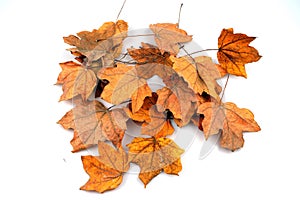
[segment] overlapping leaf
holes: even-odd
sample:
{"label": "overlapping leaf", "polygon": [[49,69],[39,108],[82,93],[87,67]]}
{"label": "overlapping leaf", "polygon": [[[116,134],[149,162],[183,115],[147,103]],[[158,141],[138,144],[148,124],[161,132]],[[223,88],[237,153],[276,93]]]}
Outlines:
{"label": "overlapping leaf", "polygon": [[130,159],[134,162],[138,164],[141,170],[139,176],[140,180],[144,183],[145,187],[153,178],[163,171],[168,174],[178,175],[182,168],[181,164],[180,157],[184,151],[184,150],[177,146],[171,139],[165,138],[157,138],[151,137],[153,138],[134,138],[131,143],[127,145],[129,149]]}
{"label": "overlapping leaf", "polygon": [[235,104],[230,102],[222,104],[221,105],[213,102],[207,102],[202,104],[198,108],[198,113],[203,114],[204,118],[202,122],[203,129],[205,137],[207,138],[211,135],[218,134],[221,130],[221,139],[220,143],[222,147],[229,149],[233,151],[239,148],[243,147],[244,141],[242,132],[256,132],[260,130],[260,127],[254,119],[253,113],[249,110],[244,108],[242,109],[238,108]]}
{"label": "overlapping leaf", "polygon": [[165,52],[169,52],[172,55],[177,55],[179,51],[179,45],[177,44],[182,43],[189,42],[192,40],[192,36],[188,35],[187,35],[186,31],[183,30],[178,28],[178,24],[164,23],[160,23],[156,24],[152,24],[148,27],[154,32],[155,36],[155,40],[162,54]]}
{"label": "overlapping leaf", "polygon": [[97,84],[97,78],[93,70],[87,68],[81,64],[76,63],[72,61],[68,61],[70,62],[60,63],[62,70],[57,79],[57,84],[62,84],[63,93],[60,98],[60,101],[72,99],[78,95],[81,95],[82,99],[86,101],[92,93],[94,89]]}
{"label": "overlapping leaf", "polygon": [[108,140],[118,147],[121,145],[122,140],[126,127],[126,122],[128,118],[125,112],[121,109],[117,109],[109,110],[100,102],[95,100],[95,101],[88,102],[80,104],[68,112],[62,118],[58,123],[62,125],[66,129],[74,129],[74,136],[71,142],[73,148],[73,152],[76,152],[80,150],[85,149],[91,146],[98,144],[98,141],[104,141]]}
{"label": "overlapping leaf", "polygon": [[107,144],[103,142],[99,142],[98,149],[100,156],[82,156],[83,166],[86,172],[90,177],[87,183],[80,188],[81,190],[96,191],[102,193],[106,191],[115,189],[122,183],[123,177],[123,173],[127,172],[129,168],[128,156],[122,148],[116,150]]}

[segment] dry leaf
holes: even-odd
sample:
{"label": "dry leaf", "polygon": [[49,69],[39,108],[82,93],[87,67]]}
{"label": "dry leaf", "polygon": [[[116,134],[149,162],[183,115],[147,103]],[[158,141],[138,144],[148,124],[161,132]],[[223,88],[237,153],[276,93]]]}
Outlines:
{"label": "dry leaf", "polygon": [[116,150],[107,144],[103,142],[99,142],[98,147],[99,152],[100,156],[82,156],[82,160],[84,168],[86,172],[90,177],[88,181],[85,185],[80,188],[81,190],[96,191],[102,193],[106,191],[112,190],[118,187],[122,183],[123,177],[123,173],[127,172],[129,168],[128,156],[122,148]]}
{"label": "dry leaf", "polygon": [[130,118],[135,121],[140,122],[148,122],[148,124],[151,120],[149,111],[151,107],[155,105],[158,97],[156,93],[153,92],[151,96],[152,97],[147,97],[145,98],[142,106],[137,112],[134,112],[133,113],[131,104],[128,105],[128,108],[124,108],[125,111],[129,117]]}
{"label": "dry leaf", "polygon": [[114,62],[114,59],[120,55],[122,48],[122,41],[126,38],[127,34],[128,26],[126,22],[122,20],[118,20],[116,23],[112,22],[107,22],[102,25],[98,30],[93,30],[92,32],[84,31],[77,33],[77,36],[71,35],[64,38],[65,43],[76,47],[69,49],[72,53],[79,53],[83,55],[87,58],[87,65],[94,68],[98,70],[102,67],[112,66]]}
{"label": "dry leaf", "polygon": [[155,36],[155,41],[157,44],[162,54],[165,52],[169,52],[172,55],[177,55],[179,51],[179,45],[177,44],[182,43],[189,42],[192,40],[192,36],[188,35],[187,34],[184,30],[178,28],[178,24],[164,23],[160,23],[156,24],[152,24],[148,27],[154,32]]}
{"label": "dry leaf", "polygon": [[220,143],[223,148],[229,149],[233,151],[239,148],[243,147],[244,141],[242,132],[255,132],[260,131],[260,127],[254,119],[253,113],[249,110],[244,108],[240,109],[233,103],[229,102],[221,105],[211,102],[207,102],[200,105],[197,112],[204,115],[204,118],[202,122],[205,137],[207,138],[211,135],[218,134],[221,130],[221,139]]}
{"label": "dry leaf", "polygon": [[248,37],[247,35],[238,33],[234,35],[232,27],[231,29],[223,29],[220,35],[218,41],[218,47],[219,49],[217,54],[219,62],[222,68],[227,71],[227,73],[239,76],[247,77],[245,69],[245,64],[258,61],[261,57],[258,52],[254,47],[249,46],[249,43],[253,41],[256,37]]}
{"label": "dry leaf", "polygon": [[170,119],[168,119],[168,117],[167,112],[159,112],[156,107],[157,106],[152,106],[149,111],[149,115],[150,121],[142,124],[141,134],[157,137],[155,138],[164,137],[165,137],[168,135],[172,135],[174,131],[174,129],[171,123]]}
{"label": "dry leaf", "polygon": [[161,52],[156,46],[146,43],[142,43],[140,48],[138,49],[134,49],[132,48],[127,50],[129,54],[133,59],[137,61],[137,64],[157,63],[164,64],[162,65],[172,66],[172,62],[169,57],[170,57],[170,53],[166,52],[162,53]]}
{"label": "dry leaf", "polygon": [[61,63],[60,64],[62,71],[59,75],[57,79],[57,84],[63,84],[63,93],[60,98],[60,101],[72,99],[78,95],[82,95],[81,96],[83,100],[87,100],[93,91],[95,87],[97,84],[97,78],[93,70],[91,70],[80,64],[70,61],[69,62]]}
{"label": "dry leaf", "polygon": [[221,91],[221,86],[215,81],[221,77],[218,69],[216,65],[210,57],[205,56],[201,56],[193,58],[186,56],[178,58],[171,56],[170,60],[171,59],[174,63],[173,68],[179,75],[183,77],[185,81],[189,84],[189,86],[195,93],[199,93],[200,95],[204,92],[212,96],[216,99],[219,99],[218,93],[222,92]]}
{"label": "dry leaf", "polygon": [[171,139],[165,138],[157,138],[151,137],[153,138],[134,138],[131,143],[127,145],[129,149],[130,160],[133,162],[138,164],[141,170],[139,176],[140,180],[143,182],[145,187],[153,178],[163,171],[166,173],[178,175],[182,168],[180,160],[180,156],[183,154],[184,150],[177,146]]}
{"label": "dry leaf", "polygon": [[102,104],[98,101],[93,101],[84,103],[78,105],[70,111],[66,113],[58,123],[62,125],[66,129],[74,129],[74,136],[71,142],[73,148],[73,152],[76,152],[80,150],[85,149],[91,146],[98,144],[98,141],[103,141],[108,140],[118,147],[120,146],[123,138],[126,127],[126,122],[128,118],[124,111],[121,109],[117,109],[109,110]]}
{"label": "dry leaf", "polygon": [[147,84],[146,79],[140,78],[137,71],[135,67],[131,66],[128,66],[124,64],[118,64],[118,66],[113,68],[104,68],[98,72],[98,77],[101,79],[105,79],[109,81],[109,83],[104,89],[101,96],[103,99],[113,104],[119,104],[128,99],[131,98],[132,102],[132,108],[133,112],[137,112],[143,104],[144,99],[148,96],[151,96],[152,92]]}

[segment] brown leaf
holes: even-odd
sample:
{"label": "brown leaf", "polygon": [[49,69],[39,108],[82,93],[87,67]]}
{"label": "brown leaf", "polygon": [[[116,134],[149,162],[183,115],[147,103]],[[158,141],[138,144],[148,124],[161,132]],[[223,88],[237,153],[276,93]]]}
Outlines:
{"label": "brown leaf", "polygon": [[[176,98],[172,99],[177,99],[178,109],[181,112],[174,115],[181,115],[180,119],[183,121],[182,126],[187,124],[191,118],[185,118],[181,116],[191,116],[189,113],[192,109],[193,102],[197,101],[195,94],[192,89],[188,88],[188,84],[180,77],[177,74],[171,67],[157,63],[150,63],[148,64],[135,66],[127,66],[123,64],[119,64],[117,68],[106,68],[99,71],[98,76],[101,79],[108,79],[110,83],[105,87],[101,97],[107,101],[114,104],[118,104],[126,100],[131,97],[131,98],[134,103],[140,99],[144,101],[145,97],[152,95],[150,89],[142,90],[145,84],[147,84],[146,80],[156,75],[162,78],[167,87],[172,93]],[[137,96],[138,99],[132,98],[132,96],[136,90],[141,90],[140,95]],[[162,108],[158,107],[158,111],[163,112],[163,109],[168,109],[167,105]],[[138,111],[141,105],[141,102],[137,107],[133,111]]]}
{"label": "brown leaf", "polygon": [[121,184],[123,177],[123,173],[128,171],[129,167],[128,156],[122,148],[116,150],[109,145],[103,142],[99,142],[98,147],[99,152],[100,156],[82,156],[82,160],[84,168],[86,172],[90,177],[88,181],[85,185],[80,188],[82,190],[92,191],[96,191],[102,193],[106,191],[112,190],[116,188]]}
{"label": "brown leaf", "polygon": [[156,107],[157,106],[152,106],[149,111],[150,121],[142,124],[141,134],[152,136],[157,137],[155,138],[165,137],[168,135],[172,135],[174,131],[174,129],[171,123],[170,119],[168,119],[166,112],[159,112]]}
{"label": "brown leaf", "polygon": [[68,61],[70,62],[60,63],[62,70],[57,79],[57,84],[63,84],[62,91],[63,89],[63,93],[60,98],[60,101],[71,99],[77,96],[77,95],[81,95],[82,99],[85,101],[87,100],[93,91],[97,83],[97,78],[94,72],[81,64],[76,63],[72,61]]}
{"label": "brown leaf", "polygon": [[168,58],[170,57],[170,53],[166,52],[162,53],[161,52],[156,46],[146,43],[141,42],[143,43],[141,43],[142,46],[138,49],[136,49],[132,48],[127,50],[129,54],[133,59],[137,61],[138,64],[157,63],[163,64],[168,66],[172,66],[172,61]]}
{"label": "brown leaf", "polygon": [[202,122],[205,137],[207,138],[211,135],[217,134],[221,130],[221,139],[220,143],[223,148],[229,149],[233,151],[239,148],[243,147],[244,141],[242,132],[255,132],[260,131],[260,127],[254,119],[253,113],[249,110],[244,108],[240,109],[235,104],[230,102],[226,103],[220,105],[213,102],[207,102],[200,105],[197,112],[204,115],[204,118]]}
{"label": "brown leaf", "polygon": [[252,42],[256,37],[248,37],[247,35],[238,33],[234,35],[232,27],[229,29],[223,29],[219,37],[218,42],[218,47],[219,49],[217,54],[220,65],[227,73],[248,78],[245,69],[245,64],[258,61],[261,57],[258,52],[254,47],[249,46],[250,42]]}
{"label": "brown leaf", "polygon": [[153,138],[134,138],[132,142],[127,145],[129,149],[130,160],[135,163],[139,165],[141,170],[139,176],[140,180],[143,182],[145,187],[154,177],[163,171],[166,173],[178,175],[182,168],[181,164],[180,159],[181,154],[183,154],[184,150],[177,146],[171,139],[165,138],[157,138],[151,137]]}
{"label": "brown leaf", "polygon": [[145,79],[139,77],[136,68],[132,66],[128,66],[124,64],[118,64],[118,66],[113,68],[104,68],[98,72],[98,77],[101,79],[105,79],[109,81],[109,84],[105,87],[101,96],[103,99],[113,104],[119,104],[128,99],[131,98],[132,102],[132,112],[136,112],[140,109],[143,104],[144,99],[148,96],[151,96],[152,92],[147,83]]}
{"label": "brown leaf", "polygon": [[73,53],[84,55],[87,59],[87,65],[94,68],[98,70],[102,67],[112,66],[114,62],[114,59],[120,55],[122,48],[122,41],[126,38],[127,34],[128,26],[126,22],[122,20],[118,20],[116,23],[112,22],[107,22],[102,25],[98,30],[93,30],[92,32],[84,31],[77,33],[77,36],[71,35],[64,38],[65,43],[76,47],[74,48],[68,49]]}
{"label": "brown leaf", "polygon": [[108,140],[118,147],[120,146],[126,127],[126,122],[128,118],[124,111],[122,109],[118,109],[108,110],[104,105],[97,101],[93,101],[84,103],[78,105],[70,111],[66,113],[58,123],[62,125],[66,129],[74,129],[74,136],[71,142],[73,148],[73,152],[76,152],[94,145],[98,144],[98,141],[103,141]]}
{"label": "brown leaf", "polygon": [[156,93],[152,92],[152,93],[151,97],[147,97],[145,98],[142,106],[138,111],[133,113],[131,104],[129,104],[129,108],[124,108],[125,111],[129,117],[130,118],[135,121],[140,122],[148,122],[148,124],[151,120],[149,111],[151,107],[155,105],[158,97]]}
{"label": "brown leaf", "polygon": [[178,43],[182,43],[189,42],[192,40],[192,36],[188,35],[187,34],[184,30],[178,28],[178,24],[164,23],[160,23],[156,24],[152,24],[148,27],[154,32],[155,36],[155,40],[162,54],[165,52],[169,52],[172,55],[177,55],[179,51]]}
{"label": "brown leaf", "polygon": [[218,93],[220,93],[222,89],[216,81],[218,79],[221,77],[218,69],[216,65],[210,57],[205,56],[201,56],[193,58],[186,56],[178,58],[171,56],[170,58],[174,63],[173,68],[179,75],[183,77],[185,81],[189,84],[189,86],[195,93],[199,93],[200,95],[204,92],[212,96],[216,99],[219,99]]}

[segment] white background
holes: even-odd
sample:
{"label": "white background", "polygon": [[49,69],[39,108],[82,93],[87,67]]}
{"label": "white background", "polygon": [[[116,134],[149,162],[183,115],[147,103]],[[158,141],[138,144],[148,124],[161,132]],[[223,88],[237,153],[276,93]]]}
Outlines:
{"label": "white background", "polygon": [[65,50],[68,46],[63,43],[62,37],[81,31],[97,28],[105,21],[114,21],[123,0],[61,0],[57,1],[19,0],[0,0],[0,50],[1,60],[0,80],[1,102],[0,106],[1,124],[0,150],[1,154],[0,173],[0,199],[70,199],[74,200],[97,199],[153,199],[157,198],[180,199],[269,199],[273,198],[284,199],[299,199],[300,171],[299,91],[299,67],[300,4],[298,0],[254,0],[250,1],[232,0],[223,1],[219,0],[200,1],[184,0],[154,0],[140,1],[128,0],[120,17],[129,22],[131,29],[147,27],[149,23],[168,22],[177,23],[179,3],[184,2],[181,18],[181,27],[194,36],[194,40],[204,48],[216,48],[218,37],[222,28],[234,27],[236,31],[259,37],[252,43],[263,57],[259,62],[247,65],[248,79],[238,78],[230,79],[226,93],[226,101],[234,101],[238,106],[251,109],[262,129],[259,133],[245,133],[245,147],[239,151],[232,153],[215,148],[213,152],[203,160],[198,160],[203,139],[198,136],[182,158],[183,169],[179,177],[161,174],[152,181],[145,190],[136,175],[126,174],[122,185],[116,190],[102,194],[80,191],[79,187],[89,179],[83,169],[79,154],[72,154],[69,141],[72,137],[72,132],[64,131],[56,122],[72,106],[67,103],[57,103],[62,89],[53,85],[60,70],[58,63],[63,62],[70,57]]}

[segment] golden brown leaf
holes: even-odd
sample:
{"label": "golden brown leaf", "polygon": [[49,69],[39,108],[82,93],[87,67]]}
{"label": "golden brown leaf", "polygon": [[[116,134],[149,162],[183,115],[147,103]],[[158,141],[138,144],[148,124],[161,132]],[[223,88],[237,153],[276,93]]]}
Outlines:
{"label": "golden brown leaf", "polygon": [[129,108],[124,108],[125,111],[129,117],[130,118],[135,121],[140,122],[148,122],[148,124],[151,120],[149,111],[151,107],[155,105],[158,97],[156,93],[152,92],[152,93],[151,97],[147,97],[145,98],[142,106],[138,111],[133,113],[132,111],[131,104],[129,104]]}
{"label": "golden brown leaf", "polygon": [[168,119],[166,112],[159,112],[156,107],[157,106],[152,106],[149,111],[150,122],[143,123],[141,131],[142,134],[157,137],[155,138],[165,137],[168,135],[172,135],[174,131],[174,129],[171,123],[170,119]]}
{"label": "golden brown leaf", "polygon": [[163,64],[168,66],[172,66],[172,61],[168,58],[170,57],[170,53],[166,52],[162,53],[161,52],[156,46],[146,43],[143,43],[142,41],[141,46],[139,49],[136,49],[132,48],[127,50],[129,54],[133,59],[137,61],[138,64],[157,63]]}
{"label": "golden brown leaf", "polygon": [[87,183],[80,188],[81,190],[96,191],[102,193],[106,191],[112,190],[116,188],[121,184],[123,177],[123,173],[128,171],[129,167],[128,156],[122,148],[116,150],[109,145],[103,142],[99,142],[98,147],[99,152],[100,156],[82,156],[82,160],[84,168],[86,172],[90,177]]}
{"label": "golden brown leaf", "polygon": [[198,113],[203,114],[204,118],[202,122],[205,137],[207,138],[211,135],[217,134],[221,130],[221,138],[220,143],[223,148],[229,149],[233,151],[239,148],[243,147],[244,141],[242,132],[255,132],[260,131],[260,127],[254,119],[253,113],[249,110],[244,108],[240,109],[235,104],[230,102],[226,103],[220,105],[213,102],[207,102],[202,104],[198,108]]}
{"label": "golden brown leaf", "polygon": [[218,42],[218,47],[219,49],[217,54],[220,65],[227,73],[248,78],[245,69],[245,64],[258,61],[261,57],[258,52],[254,47],[249,46],[250,42],[252,42],[256,37],[248,37],[247,35],[238,33],[234,35],[232,27],[229,29],[223,29],[219,37]]}
{"label": "golden brown leaf", "polygon": [[126,127],[126,122],[128,118],[124,111],[122,109],[118,109],[108,110],[104,105],[97,101],[93,101],[84,103],[78,105],[70,111],[66,113],[58,123],[62,125],[66,129],[74,129],[74,136],[71,142],[73,148],[73,152],[76,152],[94,145],[98,144],[98,141],[103,141],[108,140],[118,147],[121,143]]}
{"label": "golden brown leaf", "polygon": [[151,137],[153,138],[134,138],[132,142],[127,145],[129,149],[130,160],[135,163],[139,165],[141,170],[139,176],[140,180],[143,182],[145,187],[154,177],[163,171],[166,173],[178,175],[182,168],[181,164],[180,159],[181,154],[183,154],[184,150],[177,146],[171,139],[165,138],[157,138]]}
{"label": "golden brown leaf", "polygon": [[221,77],[218,69],[216,65],[210,57],[205,56],[201,56],[193,58],[186,56],[178,58],[171,56],[170,60],[174,61],[173,68],[179,75],[183,77],[185,81],[189,84],[189,86],[195,93],[199,93],[200,95],[204,92],[212,96],[216,99],[219,99],[218,93],[221,93],[221,88],[215,80]]}
{"label": "golden brown leaf", "polygon": [[84,31],[77,33],[77,36],[71,35],[64,38],[65,43],[76,47],[69,49],[72,53],[84,55],[87,59],[87,65],[94,68],[96,72],[102,67],[112,66],[114,59],[120,55],[122,48],[122,41],[126,38],[127,34],[128,26],[126,22],[122,20],[118,20],[116,23],[112,22],[107,22],[102,25],[98,30],[93,30],[92,32]]}
{"label": "golden brown leaf", "polygon": [[93,91],[97,83],[97,78],[94,72],[81,64],[76,63],[71,61],[63,63],[60,63],[62,70],[57,79],[57,84],[63,84],[62,91],[63,89],[63,93],[60,98],[60,101],[71,99],[77,96],[77,95],[81,95],[82,99],[85,101],[87,100]]}
{"label": "golden brown leaf", "polygon": [[184,30],[178,28],[178,24],[164,23],[159,23],[157,24],[152,24],[150,25],[150,29],[154,32],[155,36],[155,40],[162,54],[165,52],[169,52],[172,55],[177,55],[179,51],[179,48],[178,43],[182,43],[189,42],[192,40],[192,36],[188,35],[187,34]]}
{"label": "golden brown leaf", "polygon": [[119,104],[128,99],[131,98],[132,102],[132,112],[136,112],[140,109],[143,104],[144,99],[148,96],[151,96],[152,92],[147,83],[145,79],[139,77],[136,68],[132,66],[128,66],[124,64],[118,64],[118,66],[113,68],[104,68],[98,72],[98,77],[101,79],[105,79],[109,81],[109,83],[104,89],[101,95],[103,99],[113,104]]}

